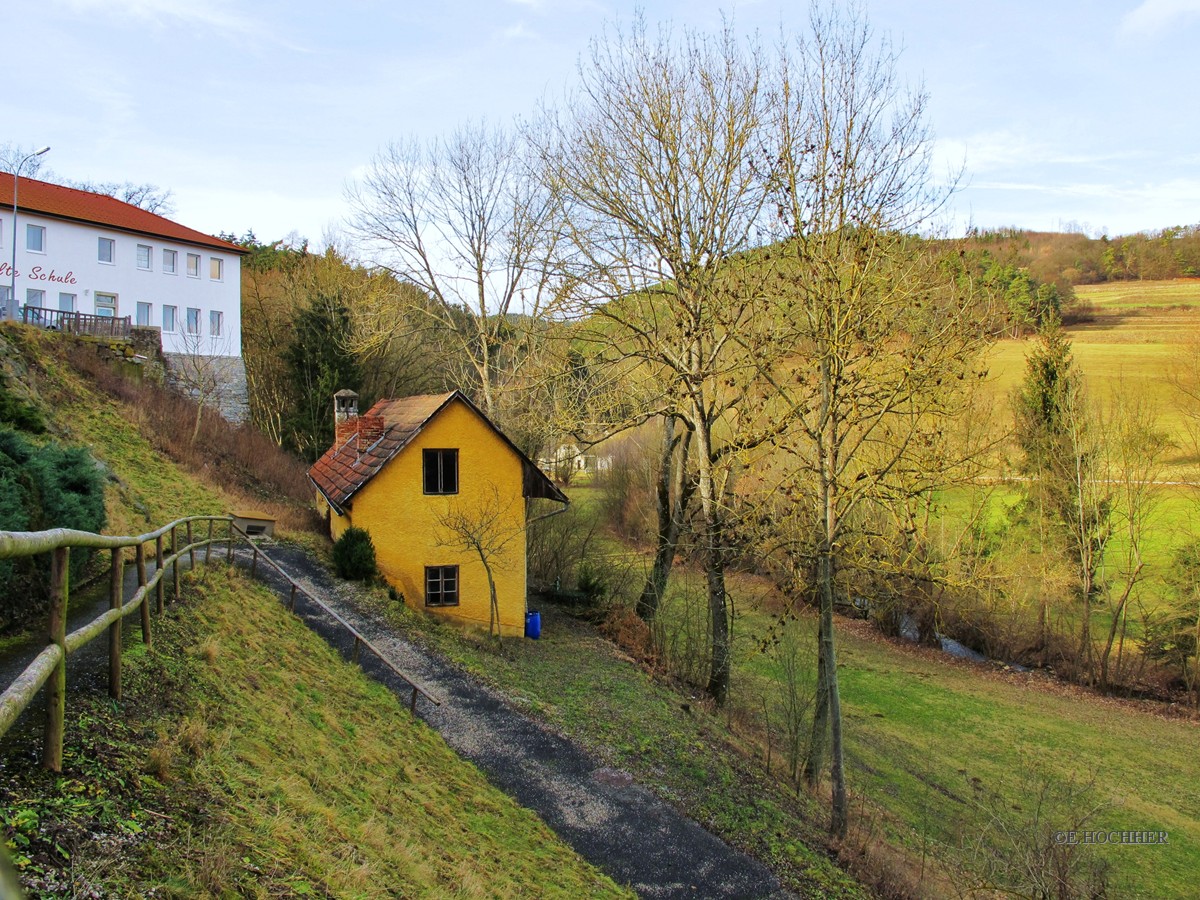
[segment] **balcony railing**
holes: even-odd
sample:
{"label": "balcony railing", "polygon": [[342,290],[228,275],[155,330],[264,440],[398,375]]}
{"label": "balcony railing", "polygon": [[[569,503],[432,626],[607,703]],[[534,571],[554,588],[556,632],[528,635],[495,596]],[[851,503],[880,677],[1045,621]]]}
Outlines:
{"label": "balcony railing", "polygon": [[94,315],[36,307],[25,306],[21,310],[20,320],[26,324],[81,335],[110,338],[128,339],[131,328],[131,317],[121,317]]}

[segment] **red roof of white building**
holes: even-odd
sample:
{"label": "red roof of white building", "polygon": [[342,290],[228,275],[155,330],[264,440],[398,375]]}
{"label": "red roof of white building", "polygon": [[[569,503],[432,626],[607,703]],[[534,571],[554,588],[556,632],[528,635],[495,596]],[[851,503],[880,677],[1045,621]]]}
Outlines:
{"label": "red roof of white building", "polygon": [[[242,254],[247,252],[243,247],[184,226],[113,197],[22,177],[19,185],[18,210],[140,234]],[[13,208],[13,176],[9,173],[0,173],[0,210]]]}

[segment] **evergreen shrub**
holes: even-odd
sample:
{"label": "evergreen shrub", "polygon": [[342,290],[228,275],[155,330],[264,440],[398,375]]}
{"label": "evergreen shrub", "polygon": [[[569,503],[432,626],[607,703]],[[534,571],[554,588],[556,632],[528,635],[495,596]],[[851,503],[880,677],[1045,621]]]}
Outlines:
{"label": "evergreen shrub", "polygon": [[335,570],[339,577],[349,580],[366,580],[376,575],[378,571],[376,561],[375,550],[371,537],[366,530],[351,526],[336,541],[333,548],[333,559]]}
{"label": "evergreen shrub", "polygon": [[[9,428],[0,428],[0,531],[39,531],[59,527],[99,533],[107,523],[104,502],[104,475],[84,447],[67,448],[52,442],[36,448],[21,435]],[[48,598],[49,553],[36,556],[0,561],[0,631],[28,624],[45,611]],[[71,554],[70,577],[74,583],[82,577],[93,552],[74,548]]]}

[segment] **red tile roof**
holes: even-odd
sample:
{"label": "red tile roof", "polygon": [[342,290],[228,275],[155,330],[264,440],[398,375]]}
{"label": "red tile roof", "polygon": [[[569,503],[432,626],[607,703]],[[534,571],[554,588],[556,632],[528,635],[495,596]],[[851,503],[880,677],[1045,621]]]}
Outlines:
{"label": "red tile roof", "polygon": [[566,503],[567,499],[533,463],[460,391],[455,390],[447,393],[378,401],[363,417],[382,416],[385,428],[382,436],[362,452],[357,448],[358,437],[357,432],[329,449],[309,470],[310,479],[335,510],[342,513],[356,492],[412,441],[440,410],[456,399],[464,403],[484,420],[522,461],[524,480],[524,496],[548,499]]}
{"label": "red tile roof", "polygon": [[[247,252],[245,248],[187,227],[107,195],[94,193],[22,177],[19,185],[18,210],[35,212],[45,215],[141,234],[242,254]],[[7,206],[11,211],[13,199],[13,176],[9,173],[0,173],[0,210]]]}

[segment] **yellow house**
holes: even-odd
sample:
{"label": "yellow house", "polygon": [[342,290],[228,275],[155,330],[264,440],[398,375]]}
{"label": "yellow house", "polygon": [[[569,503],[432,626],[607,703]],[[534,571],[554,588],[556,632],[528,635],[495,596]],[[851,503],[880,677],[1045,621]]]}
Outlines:
{"label": "yellow house", "polygon": [[460,391],[379,401],[363,416],[357,415],[357,394],[341,390],[335,397],[335,444],[309,470],[335,540],[352,525],[370,532],[380,572],[410,606],[493,631],[506,635],[523,635],[527,602],[525,529],[529,519],[529,500],[544,499],[567,505],[567,497]]}

